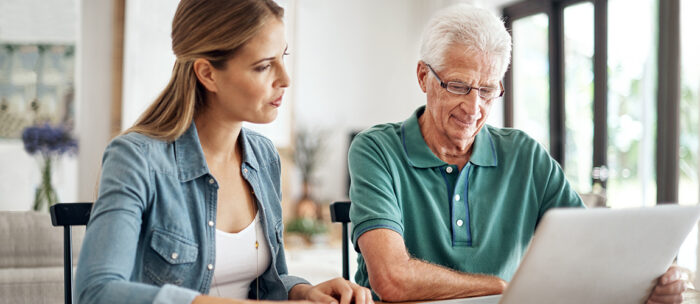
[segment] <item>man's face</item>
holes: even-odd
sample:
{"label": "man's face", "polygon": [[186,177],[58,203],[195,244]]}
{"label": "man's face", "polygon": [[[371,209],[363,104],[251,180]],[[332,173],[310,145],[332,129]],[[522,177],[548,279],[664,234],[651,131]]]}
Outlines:
{"label": "man's face", "polygon": [[[483,126],[490,111],[493,100],[483,100],[475,89],[466,95],[460,95],[449,92],[441,86],[439,81],[430,71],[425,63],[421,63],[423,67],[419,66],[418,73],[419,81],[423,90],[427,95],[426,115],[431,116],[429,120],[438,134],[446,137],[451,142],[457,144],[471,142]],[[472,87],[485,87],[500,88],[500,62],[492,57],[478,52],[466,51],[467,48],[461,45],[453,45],[447,49],[444,55],[444,62],[441,69],[435,71],[443,82],[461,82]]]}

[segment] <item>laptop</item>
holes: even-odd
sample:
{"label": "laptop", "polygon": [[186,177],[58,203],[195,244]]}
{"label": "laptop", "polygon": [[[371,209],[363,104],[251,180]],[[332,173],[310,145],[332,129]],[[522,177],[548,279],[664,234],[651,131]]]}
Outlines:
{"label": "laptop", "polygon": [[663,205],[649,208],[611,209],[598,208],[594,209],[554,209],[546,213],[540,222],[524,257],[503,295],[439,301],[433,303],[450,304],[579,303],[643,303],[651,292],[657,280],[670,266],[680,246],[700,217],[700,206]]}

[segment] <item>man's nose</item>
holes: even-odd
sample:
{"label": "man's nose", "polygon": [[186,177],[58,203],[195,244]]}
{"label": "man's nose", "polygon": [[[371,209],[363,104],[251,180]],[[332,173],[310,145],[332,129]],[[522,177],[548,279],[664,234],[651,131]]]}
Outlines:
{"label": "man's nose", "polygon": [[467,94],[462,96],[460,106],[468,115],[475,115],[480,112],[479,109],[480,98],[477,90],[472,90]]}

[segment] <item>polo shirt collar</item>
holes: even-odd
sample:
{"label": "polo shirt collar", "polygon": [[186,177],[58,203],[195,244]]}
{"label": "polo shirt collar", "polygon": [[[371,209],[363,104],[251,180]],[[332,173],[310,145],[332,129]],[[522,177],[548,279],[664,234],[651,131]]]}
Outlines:
{"label": "polo shirt collar", "polygon": [[[193,121],[187,131],[174,141],[176,162],[179,172],[179,179],[183,182],[192,180],[206,174],[210,174],[203,152],[194,121]],[[241,142],[243,162],[248,167],[257,171],[259,164],[257,157],[252,148],[250,141],[250,131],[242,127],[238,138]]]}
{"label": "polo shirt collar", "polygon": [[[401,124],[401,137],[404,151],[410,165],[419,168],[427,168],[443,166],[447,164],[436,156],[430,149],[424,139],[419,126],[418,119],[425,111],[425,106],[421,106],[405,121]],[[472,154],[470,160],[472,164],[480,166],[497,166],[497,158],[495,149],[488,126],[484,126],[477,135],[472,148]]]}
{"label": "polo shirt collar", "polygon": [[470,162],[475,165],[480,166],[484,166],[488,167],[491,166],[495,167],[498,163],[496,150],[489,130],[491,126],[485,125],[483,127],[477,135],[474,142],[472,146],[472,153],[470,158]]}

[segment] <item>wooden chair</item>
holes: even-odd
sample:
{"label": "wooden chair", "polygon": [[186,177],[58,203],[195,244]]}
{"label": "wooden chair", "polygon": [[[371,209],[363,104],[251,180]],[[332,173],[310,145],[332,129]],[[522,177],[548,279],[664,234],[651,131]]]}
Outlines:
{"label": "wooden chair", "polygon": [[350,201],[338,201],[330,204],[330,210],[331,218],[332,222],[338,222],[342,223],[342,256],[343,278],[349,281],[349,240],[348,223],[350,223],[349,211],[351,203]]}

